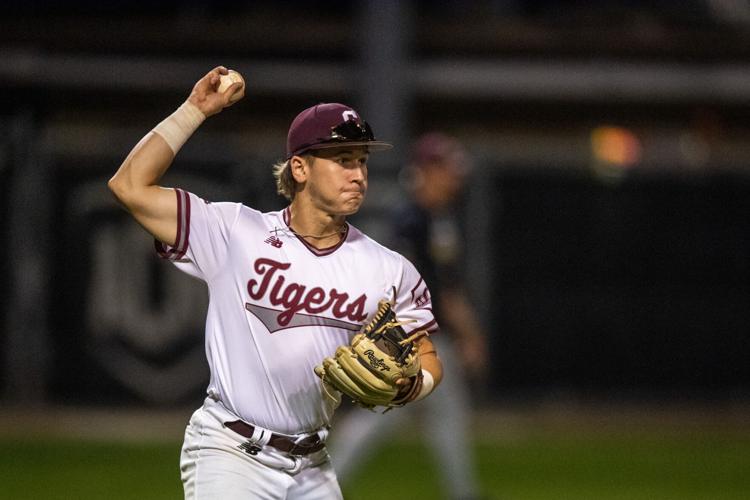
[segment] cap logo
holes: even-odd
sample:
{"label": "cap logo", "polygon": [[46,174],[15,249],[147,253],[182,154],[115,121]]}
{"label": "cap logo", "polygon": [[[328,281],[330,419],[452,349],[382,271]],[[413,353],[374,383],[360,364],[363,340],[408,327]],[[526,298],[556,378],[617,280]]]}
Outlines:
{"label": "cap logo", "polygon": [[342,112],[342,117],[345,122],[350,120],[359,121],[359,117],[355,111],[353,110],[346,110]]}

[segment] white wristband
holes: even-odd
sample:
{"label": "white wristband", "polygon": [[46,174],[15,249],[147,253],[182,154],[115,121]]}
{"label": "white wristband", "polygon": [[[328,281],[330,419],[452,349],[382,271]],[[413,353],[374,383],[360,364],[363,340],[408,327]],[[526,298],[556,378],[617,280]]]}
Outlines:
{"label": "white wristband", "polygon": [[188,139],[202,123],[206,118],[202,111],[193,104],[186,100],[179,108],[155,127],[153,131],[161,136],[167,143],[175,155],[178,152]]}
{"label": "white wristband", "polygon": [[415,398],[414,401],[418,401],[424,398],[431,393],[434,387],[434,379],[431,373],[425,369],[421,369],[422,374],[423,378],[422,385],[421,389],[419,393]]}

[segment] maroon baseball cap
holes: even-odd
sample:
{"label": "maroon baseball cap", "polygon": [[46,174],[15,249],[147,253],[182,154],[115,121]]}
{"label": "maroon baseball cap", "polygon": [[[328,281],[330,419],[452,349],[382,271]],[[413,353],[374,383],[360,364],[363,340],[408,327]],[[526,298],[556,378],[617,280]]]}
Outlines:
{"label": "maroon baseball cap", "polygon": [[432,162],[445,161],[451,159],[464,160],[465,152],[463,147],[456,138],[440,132],[430,132],[422,135],[415,141],[411,149],[410,154],[411,161],[418,165],[427,164]]}
{"label": "maroon baseball cap", "polygon": [[471,169],[473,165],[465,148],[459,140],[454,137],[441,132],[428,132],[419,137],[414,143],[410,152],[410,159],[412,166],[419,168],[429,168],[437,164],[448,164],[457,174],[467,174]]}
{"label": "maroon baseball cap", "polygon": [[352,108],[343,104],[335,103],[320,103],[299,113],[290,126],[287,139],[287,158],[310,151],[347,145],[352,146],[367,146],[368,151],[384,150],[393,148],[391,144],[377,140],[367,122],[361,119],[360,115]]}

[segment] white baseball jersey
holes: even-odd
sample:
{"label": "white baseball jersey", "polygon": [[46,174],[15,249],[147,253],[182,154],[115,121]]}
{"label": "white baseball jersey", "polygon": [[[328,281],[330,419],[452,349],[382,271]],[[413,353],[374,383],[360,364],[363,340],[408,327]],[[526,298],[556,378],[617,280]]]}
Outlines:
{"label": "white baseball jersey", "polygon": [[212,203],[177,188],[178,230],[175,246],[156,244],[160,255],[173,261],[179,269],[206,282],[209,290],[205,345],[211,374],[208,392],[243,420],[277,432],[292,434],[314,431],[329,423],[336,405],[323,391],[321,382],[312,370],[327,356],[331,356],[339,345],[347,344],[354,333],[374,315],[379,300],[392,298],[395,286],[395,311],[407,332],[422,328],[432,333],[437,329],[428,289],[413,265],[399,254],[384,247],[347,223],[345,235],[338,244],[326,249],[316,249],[289,230],[289,210],[263,213],[238,203]]}

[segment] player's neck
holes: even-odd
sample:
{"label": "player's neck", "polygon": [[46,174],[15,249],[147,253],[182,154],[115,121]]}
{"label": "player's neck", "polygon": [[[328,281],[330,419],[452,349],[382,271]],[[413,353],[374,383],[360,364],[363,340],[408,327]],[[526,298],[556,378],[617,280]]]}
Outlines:
{"label": "player's neck", "polygon": [[289,227],[295,234],[314,246],[320,248],[326,248],[334,245],[338,243],[345,232],[346,223],[345,216],[327,214],[308,207],[304,207],[295,201],[290,205],[289,212]]}

